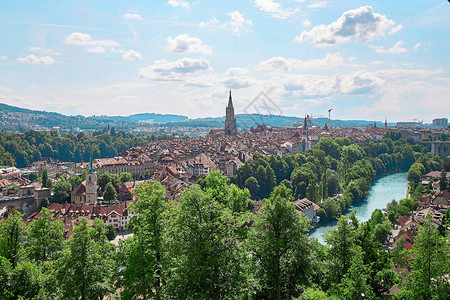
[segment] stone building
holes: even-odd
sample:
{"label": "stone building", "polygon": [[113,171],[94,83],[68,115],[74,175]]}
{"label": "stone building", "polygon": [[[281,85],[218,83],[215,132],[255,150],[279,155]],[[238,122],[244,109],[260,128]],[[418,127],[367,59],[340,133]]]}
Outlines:
{"label": "stone building", "polygon": [[230,90],[228,106],[226,108],[225,130],[225,135],[235,135],[237,134],[236,125],[236,119],[234,113],[234,109],[232,101],[231,90]]}
{"label": "stone building", "polygon": [[95,204],[97,201],[97,192],[98,188],[97,183],[97,173],[96,173],[91,160],[89,164],[88,169],[86,175],[86,180],[79,184],[71,193],[71,203],[78,204]]}

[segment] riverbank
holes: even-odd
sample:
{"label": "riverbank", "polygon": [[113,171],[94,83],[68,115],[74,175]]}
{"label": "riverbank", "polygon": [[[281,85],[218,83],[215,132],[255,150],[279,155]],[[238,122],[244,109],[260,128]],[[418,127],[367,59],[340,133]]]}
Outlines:
{"label": "riverbank", "polygon": [[[356,217],[362,222],[369,220],[373,211],[376,209],[382,209],[386,207],[386,204],[390,202],[394,199],[397,201],[406,197],[408,182],[406,179],[406,172],[401,172],[384,176],[374,181],[369,190],[368,196],[366,200],[356,202],[343,214],[347,216],[356,211]],[[309,236],[312,237],[316,237],[320,243],[325,244],[323,235],[337,226],[337,220],[331,220],[310,231]]]}

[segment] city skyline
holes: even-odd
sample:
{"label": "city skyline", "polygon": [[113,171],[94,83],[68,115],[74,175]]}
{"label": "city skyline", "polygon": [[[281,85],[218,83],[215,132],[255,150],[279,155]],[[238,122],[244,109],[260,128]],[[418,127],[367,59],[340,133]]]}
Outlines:
{"label": "city skyline", "polygon": [[332,107],[332,118],[401,121],[423,120],[428,123],[435,118],[448,117],[450,110],[450,61],[446,58],[450,45],[445,37],[450,27],[450,4],[446,1],[410,1],[405,3],[293,0],[283,1],[265,0],[213,2],[203,1],[168,0],[149,3],[123,3],[116,1],[47,1],[41,4],[30,1],[16,1],[2,5],[0,28],[4,34],[0,38],[0,102],[26,108],[58,112],[69,115],[127,115],[146,112],[187,115],[191,118],[223,116],[229,90],[233,89],[233,100],[236,114],[244,113],[247,106],[263,91],[283,115],[300,117],[310,113],[327,117],[327,110]]}

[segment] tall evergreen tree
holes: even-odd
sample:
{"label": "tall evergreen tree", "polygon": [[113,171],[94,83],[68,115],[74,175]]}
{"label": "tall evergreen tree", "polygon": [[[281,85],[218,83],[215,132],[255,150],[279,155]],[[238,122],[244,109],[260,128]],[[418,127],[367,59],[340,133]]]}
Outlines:
{"label": "tall evergreen tree", "polygon": [[48,172],[46,167],[44,167],[42,173],[42,183],[43,187],[49,187],[48,184],[49,179],[48,176]]}
{"label": "tall evergreen tree", "polygon": [[449,185],[449,183],[447,177],[447,173],[444,168],[440,174],[440,178],[439,182],[440,186],[440,191],[443,191],[447,189]]}

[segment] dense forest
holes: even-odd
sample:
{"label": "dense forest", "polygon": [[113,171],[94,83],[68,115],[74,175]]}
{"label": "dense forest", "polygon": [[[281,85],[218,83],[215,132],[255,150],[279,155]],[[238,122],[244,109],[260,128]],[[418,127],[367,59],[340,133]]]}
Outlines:
{"label": "dense forest", "polygon": [[[450,292],[446,275],[450,270],[449,242],[435,230],[430,219],[426,220],[418,231],[413,248],[409,252],[398,248],[390,252],[383,250],[380,241],[385,228],[393,225],[381,210],[374,211],[369,221],[361,224],[353,215],[340,217],[337,228],[326,236],[326,245],[322,245],[314,238],[308,238],[309,220],[294,209],[292,191],[283,184],[275,187],[256,214],[249,212],[252,202],[249,191],[233,185],[228,186],[227,178],[214,171],[199,181],[199,185],[183,192],[177,203],[165,201],[165,188],[157,182],[140,184],[135,190],[136,202],[130,207],[133,212],[130,228],[134,234],[116,248],[107,239],[108,229],[101,220],[95,220],[92,227],[82,218],[67,241],[63,239],[64,227],[61,221],[54,221],[49,210],[42,208],[42,217],[26,226],[17,212],[0,223],[0,299],[102,299],[106,296],[110,299],[378,299],[395,285],[400,289],[394,299],[446,299]],[[396,273],[393,265],[410,271]]]}
{"label": "dense forest", "polygon": [[306,198],[318,204],[321,208],[318,213],[322,221],[333,219],[341,215],[353,202],[365,199],[372,183],[375,179],[387,174],[401,171],[406,172],[413,166],[420,164],[420,176],[433,170],[441,170],[443,162],[439,157],[431,155],[426,146],[410,144],[400,139],[400,135],[393,131],[388,131],[385,138],[380,142],[372,142],[362,145],[354,144],[347,138],[323,138],[310,150],[292,155],[263,157],[256,155],[237,170],[238,175],[233,182],[242,188],[248,188],[253,199],[262,199],[268,197],[277,185],[283,184],[291,189],[296,199]]}
{"label": "dense forest", "polygon": [[142,136],[122,131],[116,131],[113,127],[109,130],[104,130],[95,132],[91,135],[82,132],[77,134],[68,134],[60,135],[56,130],[52,130],[50,133],[30,130],[22,134],[0,132],[0,164],[9,165],[12,156],[15,160],[17,167],[25,167],[32,162],[47,158],[59,161],[74,162],[89,161],[91,152],[94,158],[101,158],[114,157],[123,151],[135,146],[143,145],[152,141],[176,138],[180,136],[163,134]]}

